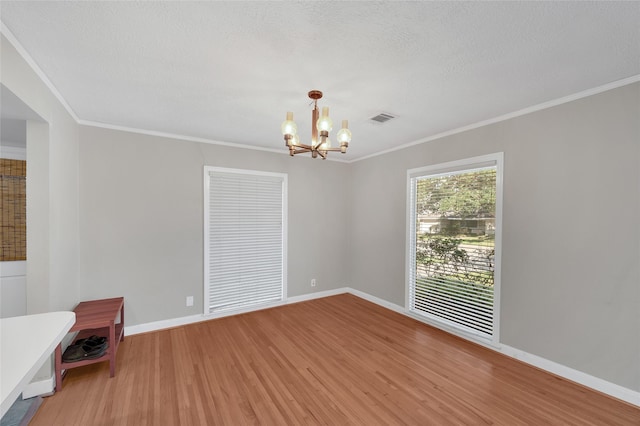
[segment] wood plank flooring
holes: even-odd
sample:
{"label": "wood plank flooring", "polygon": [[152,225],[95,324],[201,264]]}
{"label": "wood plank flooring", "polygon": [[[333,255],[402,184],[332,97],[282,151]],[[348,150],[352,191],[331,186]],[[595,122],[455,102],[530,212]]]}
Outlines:
{"label": "wood plank flooring", "polygon": [[109,378],[108,362],[70,370],[60,392],[46,399],[30,426],[79,425],[451,425],[640,425],[640,409],[544,372],[353,296],[345,294],[161,331],[127,337],[118,350],[116,377]]}

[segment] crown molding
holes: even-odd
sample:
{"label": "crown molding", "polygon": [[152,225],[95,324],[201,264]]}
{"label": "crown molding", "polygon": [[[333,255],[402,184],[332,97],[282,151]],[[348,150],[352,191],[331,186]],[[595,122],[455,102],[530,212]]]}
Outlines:
{"label": "crown molding", "polygon": [[[204,138],[151,130],[123,126],[85,120],[78,120],[78,124],[91,127],[101,128],[126,132],[173,139],[231,147],[239,149],[247,149],[280,154],[289,154],[289,152],[284,150],[256,146],[208,139]],[[347,163],[347,161],[338,159],[327,158],[327,160],[332,161]]]}
{"label": "crown molding", "polygon": [[66,100],[30,55],[13,34],[6,26],[3,22],[0,22],[0,33],[6,37],[6,38],[35,73],[61,104],[72,118],[78,123],[79,118],[75,112],[71,107]]}
{"label": "crown molding", "polygon": [[635,83],[640,81],[640,74],[619,80],[549,101],[479,122],[443,132],[389,149],[385,150],[348,161],[348,163],[353,163],[386,154],[446,137],[507,120],[534,112],[557,106],[620,87]]}

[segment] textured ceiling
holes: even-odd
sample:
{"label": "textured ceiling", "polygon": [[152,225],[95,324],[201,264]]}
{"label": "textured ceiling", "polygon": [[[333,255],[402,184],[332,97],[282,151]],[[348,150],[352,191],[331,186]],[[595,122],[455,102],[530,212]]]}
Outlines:
{"label": "textured ceiling", "polygon": [[[330,107],[336,128],[341,119],[349,119],[354,138],[347,154],[339,158],[352,160],[629,77],[640,75],[640,2],[144,2],[0,2],[0,20],[57,89],[81,122],[98,123],[286,151],[279,128],[287,110],[293,112],[303,139],[310,137],[310,109],[307,91],[319,88],[326,94],[319,104]],[[372,124],[368,119],[382,111],[398,117],[383,125]]]}

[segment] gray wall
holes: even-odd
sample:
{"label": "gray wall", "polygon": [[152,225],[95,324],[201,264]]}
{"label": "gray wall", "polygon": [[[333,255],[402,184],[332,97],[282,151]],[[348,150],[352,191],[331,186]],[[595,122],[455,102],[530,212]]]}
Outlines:
{"label": "gray wall", "polygon": [[[203,165],[288,173],[288,297],[347,286],[348,260],[347,232],[350,215],[350,185],[348,164],[253,150],[185,141],[99,128],[82,126],[80,132],[80,266],[81,299],[125,296],[127,326],[203,313]],[[185,296],[195,296],[195,306],[185,307]],[[317,287],[310,287],[311,278],[317,278]]]}
{"label": "gray wall", "polygon": [[406,169],[502,151],[504,155],[504,187],[501,328],[502,343],[640,392],[640,169],[640,84],[637,83],[540,111],[352,164],[353,187],[351,243],[351,283],[353,287],[401,306],[405,305]]}

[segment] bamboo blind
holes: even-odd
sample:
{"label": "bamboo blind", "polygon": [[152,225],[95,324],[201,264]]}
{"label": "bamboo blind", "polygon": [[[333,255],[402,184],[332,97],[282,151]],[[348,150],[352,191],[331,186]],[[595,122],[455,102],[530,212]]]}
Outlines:
{"label": "bamboo blind", "polygon": [[5,159],[0,159],[0,198],[1,202],[0,209],[0,261],[7,261],[26,260],[26,161]]}

